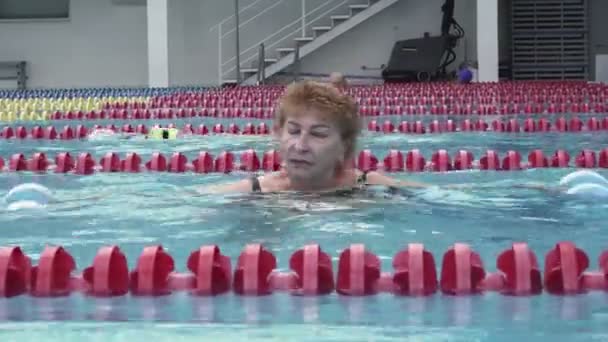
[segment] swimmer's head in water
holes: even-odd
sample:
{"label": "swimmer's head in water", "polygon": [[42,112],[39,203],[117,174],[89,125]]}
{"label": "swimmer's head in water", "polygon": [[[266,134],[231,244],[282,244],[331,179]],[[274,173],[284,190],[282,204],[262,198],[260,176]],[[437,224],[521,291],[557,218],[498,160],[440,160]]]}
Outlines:
{"label": "swimmer's head in water", "polygon": [[280,143],[280,150],[287,172],[292,180],[309,183],[316,181],[324,181],[334,176],[337,169],[344,168],[347,161],[353,158],[357,140],[361,127],[357,104],[351,97],[341,93],[331,85],[310,81],[303,81],[289,86],[279,102],[275,118],[274,131]]}

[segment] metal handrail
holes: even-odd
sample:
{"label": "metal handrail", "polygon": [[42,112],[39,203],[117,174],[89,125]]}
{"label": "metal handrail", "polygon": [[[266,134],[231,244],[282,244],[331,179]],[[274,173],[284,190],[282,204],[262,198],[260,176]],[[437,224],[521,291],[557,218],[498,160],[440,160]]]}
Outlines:
{"label": "metal handrail", "polygon": [[[264,42],[280,33],[286,29],[301,21],[301,16],[299,18],[284,26],[270,35],[241,52],[241,55],[245,54],[255,48],[261,43]],[[323,13],[319,16],[313,21],[316,21],[321,18],[325,17],[326,14],[332,11],[348,2],[348,0],[343,0],[338,6],[334,6],[329,10]],[[326,5],[338,0],[330,0],[318,6],[306,15],[310,15]],[[236,57],[235,56],[222,63],[222,67],[223,66],[232,62],[233,62]],[[285,36],[280,39],[283,39],[292,34],[297,30],[290,32]],[[307,23],[311,24],[312,22]]]}
{"label": "metal handrail", "polygon": [[[299,22],[301,22],[301,17],[296,20],[286,25],[282,28],[271,35],[265,38],[259,42],[255,45],[241,52],[241,55],[243,55],[254,47],[260,44],[265,42],[275,36],[279,33]],[[307,25],[310,25],[325,17],[327,14],[349,2],[349,0],[341,0],[340,3],[334,6],[330,9],[322,13],[312,20],[307,22]],[[271,44],[264,47],[267,49],[275,46],[297,32],[299,28],[291,31],[277,40]],[[332,0],[327,2],[322,5],[318,6],[313,10],[309,13],[312,13],[323,7],[331,2],[336,0]],[[254,54],[242,61],[242,63],[246,63],[250,61],[257,56]],[[225,71],[224,71],[222,67],[222,73],[229,73],[237,68],[233,66]],[[221,64],[221,67],[236,59],[236,56]]]}
{"label": "metal handrail", "polygon": [[[240,28],[251,22],[280,4],[285,0],[277,0],[270,6],[266,7],[261,11],[257,14],[250,18],[239,24],[239,28]],[[236,31],[236,27],[229,30],[229,31],[222,35],[222,39],[223,38]]]}
{"label": "metal handrail", "polygon": [[295,46],[294,56],[293,67],[293,72],[294,80],[292,81],[296,82],[299,80],[301,69],[300,50],[300,46],[296,41]]}
{"label": "metal handrail", "polygon": [[259,47],[258,57],[257,78],[257,83],[260,84],[264,84],[265,82],[265,48],[263,43],[261,43]]}
{"label": "metal handrail", "polygon": [[[242,23],[238,22],[238,15],[263,0],[256,0],[251,4],[242,9],[238,9],[238,0],[235,3],[236,8],[236,13],[224,19],[219,23],[211,28],[209,32],[213,31],[217,26],[218,32],[218,83],[221,84],[223,83],[223,76],[224,74],[222,68],[227,63],[222,63],[223,57],[223,38],[236,30],[238,34],[237,28],[240,28],[262,15],[278,5],[284,1],[282,0],[278,0],[274,2],[274,4],[265,8],[251,18]],[[224,34],[223,31],[223,24],[233,17],[237,19],[237,23],[235,23],[235,27],[228,32]],[[230,59],[232,61],[236,56]],[[239,78],[237,74],[237,82]],[[239,49],[237,47],[237,52]]]}
{"label": "metal handrail", "polygon": [[[218,28],[226,22],[236,16],[233,14],[229,16],[220,21],[219,23],[213,26],[209,29],[210,32]],[[250,4],[251,5],[246,6],[240,10],[239,9],[239,13],[243,13],[244,12],[248,9],[252,7],[261,1],[264,1],[262,0],[257,0]]]}

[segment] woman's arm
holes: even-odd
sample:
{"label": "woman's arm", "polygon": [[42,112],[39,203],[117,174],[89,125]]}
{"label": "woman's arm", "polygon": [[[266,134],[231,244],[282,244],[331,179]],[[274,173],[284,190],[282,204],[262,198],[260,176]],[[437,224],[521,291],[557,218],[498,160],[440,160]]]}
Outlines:
{"label": "woman's arm", "polygon": [[198,188],[194,189],[197,194],[214,194],[237,193],[245,193],[250,191],[252,187],[251,179],[244,179],[239,181],[225,184],[213,185]]}
{"label": "woman's arm", "polygon": [[434,185],[418,182],[399,180],[389,177],[379,172],[373,171],[368,172],[366,177],[368,184],[373,185],[381,185],[393,187],[423,188],[428,188]]}
{"label": "woman's arm", "polygon": [[[428,188],[436,185],[411,181],[398,180],[378,172],[372,171],[367,174],[367,180],[370,185],[380,185],[396,187],[417,188]],[[564,187],[552,187],[538,183],[528,183],[526,184],[517,184],[509,185],[506,187],[528,189],[542,191],[551,194],[559,194],[566,190]],[[448,184],[439,186],[439,188],[461,190],[468,189],[496,188],[496,186],[487,186],[475,184]]]}

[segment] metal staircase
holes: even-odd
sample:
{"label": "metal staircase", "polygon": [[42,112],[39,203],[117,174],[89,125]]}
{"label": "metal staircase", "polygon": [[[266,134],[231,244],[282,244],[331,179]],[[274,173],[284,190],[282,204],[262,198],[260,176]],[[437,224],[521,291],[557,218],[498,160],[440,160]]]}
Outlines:
{"label": "metal staircase", "polygon": [[[251,85],[270,77],[297,63],[299,59],[313,52],[375,15],[397,2],[399,0],[326,0],[316,7],[305,11],[303,6],[302,16],[290,24],[280,29],[270,37],[266,38],[256,45],[262,46],[262,52],[255,47],[245,48],[245,55],[242,50],[240,56],[240,72],[243,85]],[[233,62],[234,57],[227,61],[220,60],[219,70],[221,83],[237,83],[233,80],[225,80],[224,75],[235,77],[236,65],[224,71],[221,66]],[[282,36],[276,36],[280,32]]]}
{"label": "metal staircase", "polygon": [[589,37],[588,0],[512,0],[512,75],[514,80],[540,80],[555,79],[559,80],[574,79],[587,80],[589,76]]}

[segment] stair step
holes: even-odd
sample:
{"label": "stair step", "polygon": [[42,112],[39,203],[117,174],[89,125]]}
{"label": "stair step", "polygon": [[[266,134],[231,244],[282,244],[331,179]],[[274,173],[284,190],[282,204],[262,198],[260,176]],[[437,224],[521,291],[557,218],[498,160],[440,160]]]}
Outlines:
{"label": "stair step", "polygon": [[330,26],[315,26],[311,28],[313,29],[311,30],[316,31],[329,31],[333,28]]}
{"label": "stair step", "polygon": [[266,58],[265,57],[264,62],[268,64],[276,63],[279,60],[275,58]]}
{"label": "stair step", "polygon": [[[399,2],[397,0],[358,0],[354,1],[344,1],[341,5],[343,9],[342,12],[323,14],[324,18],[328,19],[328,23],[311,23],[305,36],[311,36],[315,39],[304,44],[291,39],[292,44],[286,43],[283,48],[274,47],[271,57],[278,58],[277,62],[272,64],[268,64],[265,70],[265,76],[271,78],[293,65],[295,55],[299,54],[298,58],[303,58],[307,56],[337,38],[371,18],[386,10],[391,6]],[[254,74],[243,83],[248,84],[254,84],[260,80]],[[294,32],[291,38],[303,35]]]}
{"label": "stair step", "polygon": [[258,71],[258,69],[256,68],[242,68],[240,69],[241,73],[257,73]]}
{"label": "stair step", "polygon": [[225,79],[227,80],[223,80],[222,83],[223,85],[230,84],[236,84],[238,83],[236,79]]}
{"label": "stair step", "polygon": [[309,42],[315,39],[313,38],[315,37],[298,37],[294,38],[295,41],[300,42]]}
{"label": "stair step", "polygon": [[277,52],[284,53],[290,53],[295,51],[295,48],[276,48]]}
{"label": "stair step", "polygon": [[330,16],[331,20],[335,21],[342,20],[347,20],[351,18],[350,15],[332,15],[334,16]]}
{"label": "stair step", "polygon": [[352,10],[364,10],[370,7],[370,5],[366,4],[355,4],[353,5],[349,5],[349,8]]}

